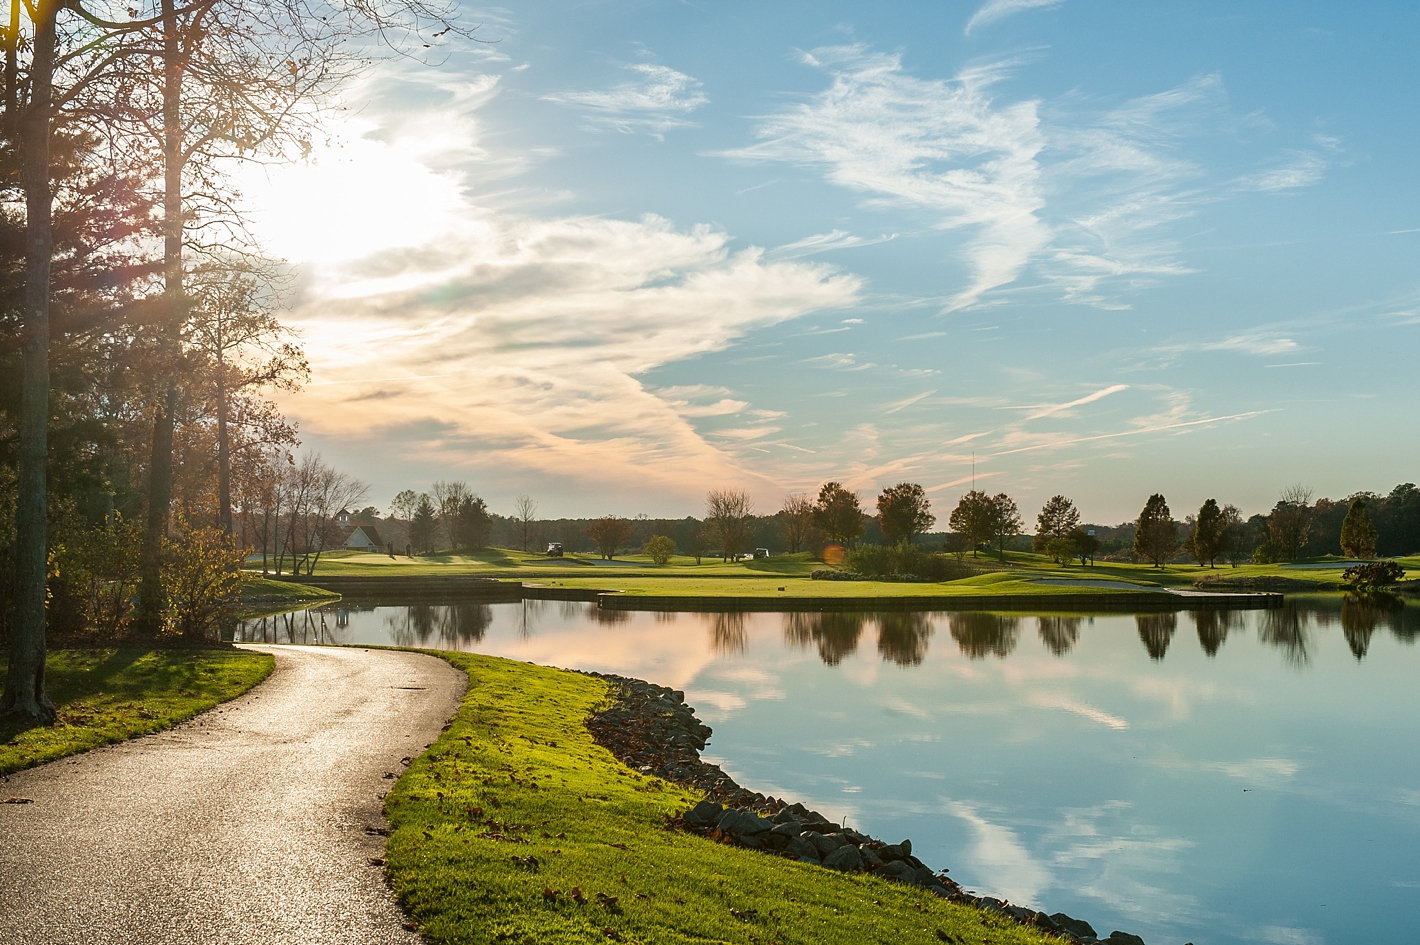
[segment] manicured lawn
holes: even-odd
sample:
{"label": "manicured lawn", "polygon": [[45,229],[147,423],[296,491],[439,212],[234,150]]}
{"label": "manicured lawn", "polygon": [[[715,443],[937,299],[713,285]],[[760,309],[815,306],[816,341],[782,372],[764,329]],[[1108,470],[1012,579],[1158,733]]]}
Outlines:
{"label": "manicured lawn", "polygon": [[845,875],[667,830],[664,818],[689,807],[700,798],[676,786],[629,770],[591,740],[583,720],[608,697],[606,683],[573,673],[479,655],[440,653],[470,676],[469,692],[451,727],[396,783],[385,804],[395,829],[386,848],[386,868],[397,895],[428,941],[438,943],[650,943],[767,942],[857,945],[861,943],[1035,943],[1059,941],[971,908],[944,903],[928,892],[861,875]]}
{"label": "manicured lawn", "polygon": [[[569,587],[621,591],[629,595],[717,597],[889,597],[1005,594],[1031,596],[1078,593],[1117,593],[1125,589],[1038,583],[1042,581],[1120,581],[1147,589],[1192,587],[1201,576],[1232,579],[1283,578],[1325,590],[1341,582],[1346,562],[1324,567],[1289,565],[1253,565],[1206,567],[1188,563],[1171,563],[1160,569],[1146,564],[1099,562],[1092,566],[1060,565],[1041,555],[1008,551],[1003,562],[993,556],[965,557],[964,565],[985,572],[950,582],[930,583],[811,581],[810,572],[826,566],[804,554],[728,563],[707,557],[697,566],[692,558],[676,557],[665,567],[655,567],[645,556],[633,555],[608,563],[584,554],[557,560],[502,548],[477,555],[446,555],[391,559],[386,555],[339,552],[322,558],[317,575],[479,575]],[[1420,572],[1420,558],[1400,559],[1408,567]],[[1328,561],[1298,563],[1332,565]]]}
{"label": "manicured lawn", "polygon": [[[49,696],[59,712],[55,726],[20,728],[0,721],[0,775],[104,745],[167,728],[245,692],[272,673],[273,658],[268,654],[232,650],[114,648],[110,649],[54,650],[48,654],[46,677]],[[0,680],[7,661],[0,659]]]}

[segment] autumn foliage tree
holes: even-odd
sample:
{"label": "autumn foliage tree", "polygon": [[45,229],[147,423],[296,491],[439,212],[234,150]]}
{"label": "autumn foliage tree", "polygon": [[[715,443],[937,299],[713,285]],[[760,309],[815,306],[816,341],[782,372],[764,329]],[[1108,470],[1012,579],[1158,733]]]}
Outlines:
{"label": "autumn foliage tree", "polygon": [[808,541],[810,530],[813,526],[815,506],[813,500],[800,492],[785,497],[779,515],[782,535],[791,553],[798,553]]}
{"label": "autumn foliage tree", "polygon": [[704,524],[709,540],[720,549],[725,560],[733,560],[749,548],[753,521],[753,503],[746,491],[733,489],[723,489],[707,492]]}
{"label": "autumn foliage tree", "polygon": [[612,515],[607,515],[595,520],[588,525],[586,531],[587,537],[597,548],[600,555],[607,560],[612,560],[619,549],[626,545],[631,536],[632,526],[628,520]]}

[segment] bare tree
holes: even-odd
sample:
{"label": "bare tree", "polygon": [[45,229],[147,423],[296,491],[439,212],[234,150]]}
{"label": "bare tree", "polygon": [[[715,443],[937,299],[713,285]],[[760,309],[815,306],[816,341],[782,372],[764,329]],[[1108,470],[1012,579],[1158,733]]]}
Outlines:
{"label": "bare tree", "polygon": [[471,493],[465,482],[440,480],[433,483],[432,490],[439,521],[451,549],[457,545],[457,519],[465,499],[470,497]]}
{"label": "bare tree", "polygon": [[785,497],[779,514],[782,533],[791,553],[800,552],[807,542],[814,519],[815,503],[810,497],[802,493],[794,493]]}
{"label": "bare tree", "polygon": [[529,547],[532,542],[537,510],[537,502],[524,493],[516,497],[515,504],[514,521],[516,526],[521,548],[524,553],[529,552]]}
{"label": "bare tree", "polygon": [[735,489],[711,490],[707,495],[707,508],[704,522],[710,538],[721,549],[724,560],[734,560],[749,547],[753,512],[753,504],[747,492]]}

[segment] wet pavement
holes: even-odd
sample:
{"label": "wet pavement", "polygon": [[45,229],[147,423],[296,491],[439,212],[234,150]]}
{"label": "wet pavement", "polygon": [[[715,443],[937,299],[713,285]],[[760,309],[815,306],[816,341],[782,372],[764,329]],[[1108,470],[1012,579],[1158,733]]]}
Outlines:
{"label": "wet pavement", "polygon": [[457,708],[465,677],[441,660],[420,654],[354,648],[258,646],[277,657],[274,675],[249,693],[174,729],[59,761],[0,780],[0,796],[32,798],[29,804],[0,804],[0,941],[7,945],[301,943],[417,943],[373,859],[382,856],[382,796],[393,782],[384,775],[403,771],[401,759],[418,756]]}

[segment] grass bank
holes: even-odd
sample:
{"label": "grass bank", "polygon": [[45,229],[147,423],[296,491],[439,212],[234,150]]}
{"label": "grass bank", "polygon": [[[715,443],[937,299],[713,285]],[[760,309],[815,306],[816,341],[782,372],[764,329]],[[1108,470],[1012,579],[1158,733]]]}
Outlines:
{"label": "grass bank", "polygon": [[387,847],[386,867],[397,895],[428,941],[439,943],[605,943],[843,943],[1040,943],[1060,941],[972,908],[945,903],[930,893],[864,875],[841,874],[667,830],[664,819],[700,799],[675,785],[631,771],[590,739],[583,720],[609,697],[605,682],[565,671],[473,654],[439,653],[470,676],[470,690],[447,732],[397,781],[385,804],[394,828]]}
{"label": "grass bank", "polygon": [[[266,654],[233,650],[116,648],[51,650],[46,661],[47,692],[58,710],[58,721],[50,727],[22,727],[0,721],[0,775],[167,728],[239,695],[266,678],[273,669],[273,658]],[[0,673],[4,672],[6,661],[0,658]]]}
{"label": "grass bank", "polygon": [[277,580],[244,573],[238,607],[238,615],[242,617],[255,616],[273,613],[292,608],[332,602],[342,597],[339,593],[309,585]]}

